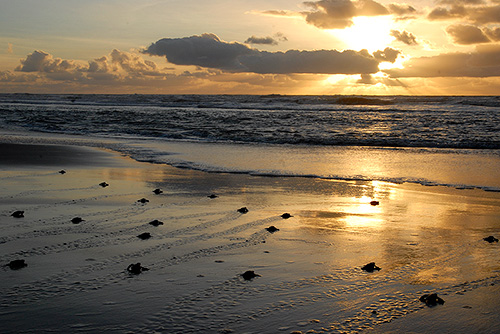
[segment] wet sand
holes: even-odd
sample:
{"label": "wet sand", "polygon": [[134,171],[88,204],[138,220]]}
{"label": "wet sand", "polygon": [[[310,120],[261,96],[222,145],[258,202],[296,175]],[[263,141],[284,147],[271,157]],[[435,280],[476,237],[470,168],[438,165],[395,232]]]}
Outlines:
{"label": "wet sand", "polygon": [[[498,291],[500,280],[500,244],[484,242],[483,238],[492,235],[500,237],[500,193],[477,190],[365,181],[352,182],[290,177],[264,177],[230,174],[205,173],[134,161],[111,152],[72,146],[0,144],[1,191],[0,196],[0,264],[23,258],[28,266],[17,271],[5,266],[1,269],[0,321],[6,333],[86,333],[104,332],[115,333],[303,333],[408,332],[425,333],[436,328],[442,332],[495,333],[500,325]],[[446,303],[430,308],[418,300],[421,294],[436,292]],[[128,265],[138,262],[150,269],[137,275],[127,272]],[[360,267],[373,261],[382,269],[369,274]],[[247,281],[240,275],[250,269],[261,276]],[[24,210],[24,218],[13,218],[11,212]],[[152,234],[150,239],[142,240],[136,236],[145,232]],[[280,230],[271,234],[265,229],[273,225]],[[76,225],[70,221],[76,216],[85,219]],[[157,219],[164,224],[154,227],[148,223]],[[285,211],[293,216],[287,220],[280,217]],[[236,211],[245,206],[250,212],[243,214]],[[156,187],[164,191],[157,196],[153,192]],[[144,197],[150,202],[137,202]],[[380,205],[370,205],[375,199]]]}

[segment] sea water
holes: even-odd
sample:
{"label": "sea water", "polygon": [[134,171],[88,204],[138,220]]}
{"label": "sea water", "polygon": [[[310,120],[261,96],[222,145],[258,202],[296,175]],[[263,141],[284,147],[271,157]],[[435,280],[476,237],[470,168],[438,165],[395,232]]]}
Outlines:
{"label": "sea water", "polygon": [[0,126],[4,139],[19,140],[11,134],[24,135],[46,141],[55,135],[65,135],[65,143],[102,146],[116,150],[139,160],[210,172],[243,173],[255,175],[311,177],[346,180],[374,180],[394,182],[407,182],[463,188],[478,188],[490,191],[500,191],[500,97],[396,96],[347,96],[217,95],[60,95],[0,94]]}

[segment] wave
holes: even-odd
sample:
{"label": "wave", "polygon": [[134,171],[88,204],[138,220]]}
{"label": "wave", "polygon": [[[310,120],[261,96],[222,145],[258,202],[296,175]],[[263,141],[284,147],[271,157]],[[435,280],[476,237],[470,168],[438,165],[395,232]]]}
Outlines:
{"label": "wave", "polygon": [[0,94],[0,129],[26,129],[32,131],[54,133],[117,137],[132,137],[227,143],[251,143],[293,145],[408,147],[452,148],[463,149],[500,149],[500,112],[491,106],[498,105],[499,97],[467,97],[351,96],[235,95],[56,95]]}
{"label": "wave", "polygon": [[[169,163],[169,165],[177,168],[193,170],[209,173],[217,173],[247,175],[251,176],[277,178],[312,178],[324,180],[339,181],[370,182],[376,181],[397,184],[402,184],[407,183],[416,184],[428,187],[433,187],[438,186],[458,189],[459,190],[472,190],[476,189],[491,192],[500,192],[500,187],[483,186],[475,185],[469,185],[458,183],[447,183],[432,181],[426,179],[406,177],[399,177],[395,178],[387,177],[373,177],[358,175],[347,176],[335,175],[331,175],[327,176],[315,174],[308,174],[290,173],[279,171],[269,172],[271,171],[245,170],[233,170],[225,168],[201,165],[197,163],[183,162]],[[136,159],[138,161],[162,164],[153,160],[146,160]]]}

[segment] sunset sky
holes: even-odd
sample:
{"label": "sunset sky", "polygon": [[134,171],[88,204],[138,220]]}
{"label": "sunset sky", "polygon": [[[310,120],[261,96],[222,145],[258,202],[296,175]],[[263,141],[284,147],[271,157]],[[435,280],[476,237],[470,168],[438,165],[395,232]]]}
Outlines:
{"label": "sunset sky", "polygon": [[0,0],[0,92],[62,93],[261,94],[397,94],[440,95],[500,95],[500,0],[410,0],[406,1],[340,0],[303,1],[279,0]]}

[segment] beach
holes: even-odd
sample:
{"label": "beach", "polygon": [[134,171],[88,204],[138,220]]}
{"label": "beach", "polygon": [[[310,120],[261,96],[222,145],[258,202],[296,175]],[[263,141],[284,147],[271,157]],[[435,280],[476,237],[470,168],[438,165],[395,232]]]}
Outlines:
{"label": "beach", "polygon": [[[0,237],[1,264],[22,258],[28,266],[15,270],[2,266],[0,315],[4,333],[92,333],[99,332],[122,333],[309,333],[402,332],[425,333],[437,328],[442,332],[495,333],[500,325],[498,294],[500,279],[499,242],[488,243],[482,238],[500,235],[500,192],[364,180],[335,180],[303,177],[261,176],[233,173],[210,173],[136,161],[112,151],[78,146],[36,144],[22,145],[0,144],[2,185],[0,211],[2,230]],[[446,303],[431,307],[418,300],[423,294],[437,293]],[[149,270],[133,273],[126,269],[137,262]],[[373,261],[380,269],[369,273],[360,268]],[[259,276],[247,280],[241,274],[251,270]],[[24,218],[15,218],[10,215],[17,210],[24,211]],[[151,238],[139,239],[141,233],[149,233]],[[163,225],[151,226],[153,220],[160,220]],[[76,216],[84,220],[78,223],[71,222]],[[293,216],[285,219],[283,213]]]}

